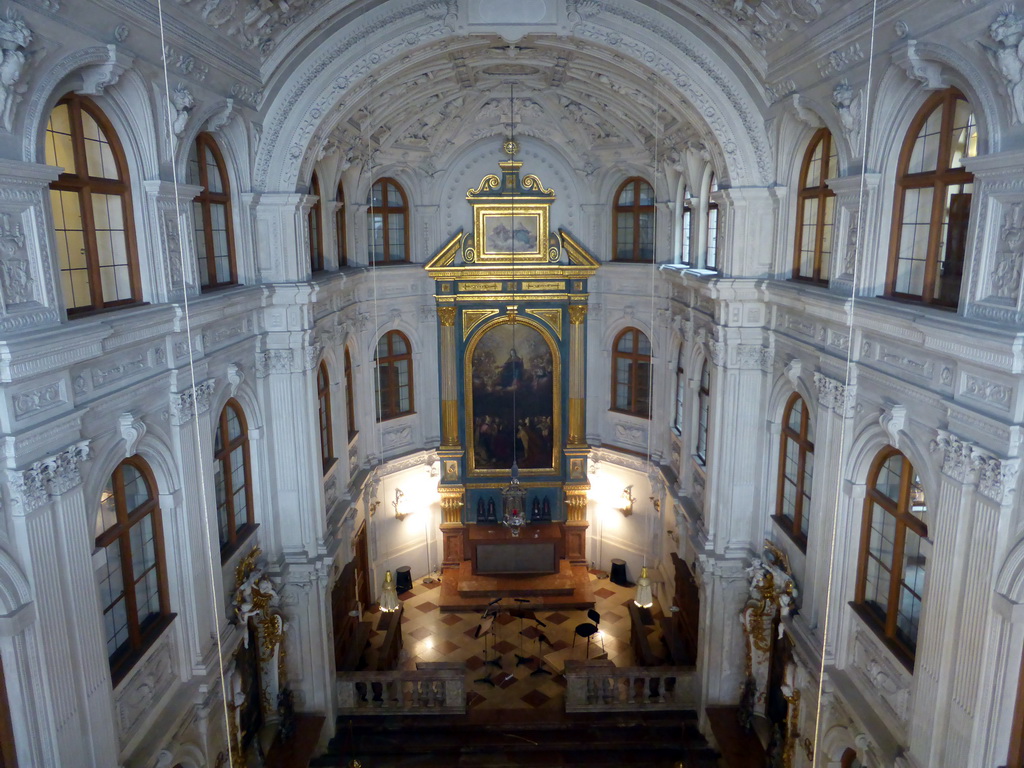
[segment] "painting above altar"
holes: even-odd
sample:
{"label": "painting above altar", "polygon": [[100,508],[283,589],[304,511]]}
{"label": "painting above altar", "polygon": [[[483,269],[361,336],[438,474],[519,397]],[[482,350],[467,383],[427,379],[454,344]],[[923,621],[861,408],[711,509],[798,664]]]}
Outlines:
{"label": "painting above altar", "polygon": [[531,322],[519,319],[514,322],[504,318],[493,323],[478,334],[467,353],[467,430],[471,474],[506,473],[513,463],[513,447],[520,470],[556,470],[556,448],[559,438],[559,411],[556,398],[560,373],[556,364],[557,351],[550,338]]}

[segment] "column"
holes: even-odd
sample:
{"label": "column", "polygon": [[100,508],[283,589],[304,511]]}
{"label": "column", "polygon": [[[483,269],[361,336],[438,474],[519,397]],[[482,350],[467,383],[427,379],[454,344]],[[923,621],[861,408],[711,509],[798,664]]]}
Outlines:
{"label": "column", "polygon": [[586,441],[586,320],[588,307],[585,301],[573,304],[568,307],[569,322],[568,436],[564,452],[567,465],[567,480],[564,485],[567,516],[565,539],[566,557],[574,564],[587,565],[586,538],[589,525],[586,515],[587,509],[587,492],[590,487],[587,468],[589,453],[589,447]]}
{"label": "column", "polygon": [[456,331],[458,309],[452,304],[439,304],[436,313],[440,324],[441,412],[441,445],[437,451],[441,467],[439,486],[441,497],[442,521],[440,526],[443,545],[443,566],[457,567],[464,558],[464,526],[462,516],[465,494],[460,470],[464,453],[459,434],[459,412]]}

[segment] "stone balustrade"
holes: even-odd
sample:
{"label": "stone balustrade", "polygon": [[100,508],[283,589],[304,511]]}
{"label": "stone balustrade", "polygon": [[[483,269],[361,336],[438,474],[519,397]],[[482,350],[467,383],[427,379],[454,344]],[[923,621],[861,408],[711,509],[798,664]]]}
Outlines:
{"label": "stone balustrade", "polygon": [[339,714],[464,714],[466,710],[466,668],[463,662],[424,662],[418,664],[415,670],[344,672],[337,674],[336,693]]}
{"label": "stone balustrade", "polygon": [[659,710],[696,710],[699,703],[699,677],[694,667],[615,667],[610,662],[569,660],[566,664],[565,675],[567,683],[565,711],[570,712]]}

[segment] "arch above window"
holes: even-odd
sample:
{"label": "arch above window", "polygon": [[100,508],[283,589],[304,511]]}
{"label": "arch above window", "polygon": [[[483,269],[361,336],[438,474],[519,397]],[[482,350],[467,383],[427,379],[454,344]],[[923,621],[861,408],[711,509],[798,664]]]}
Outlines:
{"label": "arch above window", "polygon": [[204,290],[235,284],[237,277],[233,238],[231,204],[228,179],[222,155],[214,138],[209,133],[199,133],[190,151],[187,174],[188,183],[202,187],[201,191],[193,200],[194,230],[200,283]]}
{"label": "arch above window", "polygon": [[834,194],[825,182],[838,174],[838,156],[831,133],[823,127],[814,134],[806,151],[801,169],[797,206],[796,237],[794,262],[792,278],[822,284],[828,284],[833,247],[835,204]]}
{"label": "arch above window", "polygon": [[813,443],[811,439],[810,422],[807,405],[799,394],[792,393],[783,412],[779,458],[777,503],[775,520],[794,540],[806,552],[811,485],[813,470]]}
{"label": "arch above window", "polygon": [[655,197],[653,188],[647,181],[639,177],[633,177],[625,181],[617,190],[614,204],[613,233],[614,252],[613,257],[615,261],[652,262],[654,255],[655,231]]}
{"label": "arch above window", "polygon": [[65,169],[49,187],[64,305],[69,315],[138,303],[142,296],[135,240],[129,178],[124,152],[110,123],[100,109],[88,98],[72,93],[60,99],[50,114],[45,136],[45,162]]}
{"label": "arch above window", "polygon": [[229,557],[256,527],[253,508],[251,470],[247,424],[241,407],[235,400],[229,400],[221,412],[214,440],[214,479],[219,537],[223,559]]}
{"label": "arch above window", "polygon": [[404,191],[396,180],[386,177],[377,180],[373,185],[367,201],[368,207],[368,230],[367,237],[369,252],[369,261],[371,265],[409,262],[409,212],[407,199]]}
{"label": "arch above window", "polygon": [[375,355],[376,370],[375,385],[377,392],[377,421],[384,421],[414,412],[414,399],[412,359],[411,346],[406,336],[399,331],[390,331],[380,338]]}
{"label": "arch above window", "polygon": [[929,98],[915,116],[905,139],[899,161],[886,292],[889,296],[955,309],[959,302],[973,189],[973,175],[963,166],[963,160],[977,154],[977,127],[972,107],[958,90],[952,87]]}
{"label": "arch above window", "polygon": [[923,597],[927,555],[930,546],[927,541],[927,504],[919,476],[908,459],[895,448],[885,448],[877,456],[869,473],[862,523],[862,533],[855,602],[861,616],[883,636],[900,657],[912,665],[917,642]]}
{"label": "arch above window", "polygon": [[648,419],[651,414],[650,388],[651,384],[651,345],[645,334],[636,328],[626,328],[617,335],[613,344],[612,359],[612,410]]}
{"label": "arch above window", "polygon": [[115,685],[126,673],[167,625],[172,617],[169,608],[163,536],[156,484],[148,465],[137,455],[121,462],[115,469],[101,495],[94,524],[96,554],[93,559],[99,590],[107,652]]}

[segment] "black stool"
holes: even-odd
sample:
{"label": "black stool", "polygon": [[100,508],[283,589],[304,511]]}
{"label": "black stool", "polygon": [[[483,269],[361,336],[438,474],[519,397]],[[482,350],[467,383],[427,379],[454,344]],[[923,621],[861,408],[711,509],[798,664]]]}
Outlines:
{"label": "black stool", "polygon": [[396,593],[401,594],[412,589],[413,585],[411,575],[411,570],[410,566],[401,566],[396,569]]}
{"label": "black stool", "polygon": [[626,562],[621,559],[612,559],[612,565],[610,573],[610,581],[615,584],[621,586],[630,586],[626,573]]}

